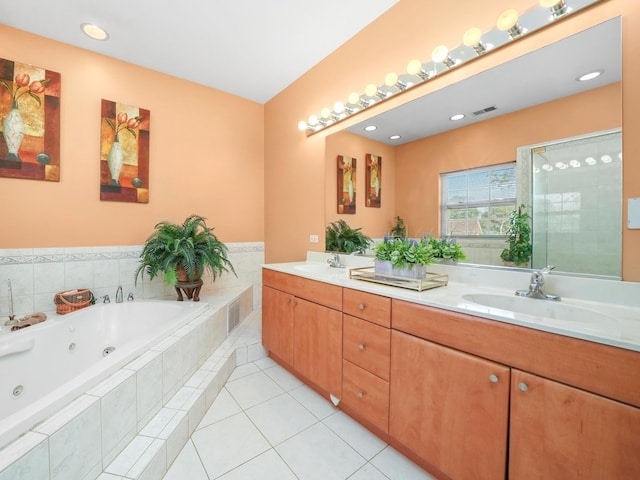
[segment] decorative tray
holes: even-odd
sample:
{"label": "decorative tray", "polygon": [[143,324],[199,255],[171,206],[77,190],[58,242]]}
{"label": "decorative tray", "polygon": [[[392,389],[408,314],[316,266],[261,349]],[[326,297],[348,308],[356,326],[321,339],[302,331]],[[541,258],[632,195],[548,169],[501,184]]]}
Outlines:
{"label": "decorative tray", "polygon": [[374,267],[363,267],[359,268],[352,268],[349,272],[349,278],[387,285],[400,287],[420,291],[448,285],[448,275],[444,274],[438,274],[427,272],[425,278],[413,278],[380,273],[375,272]]}

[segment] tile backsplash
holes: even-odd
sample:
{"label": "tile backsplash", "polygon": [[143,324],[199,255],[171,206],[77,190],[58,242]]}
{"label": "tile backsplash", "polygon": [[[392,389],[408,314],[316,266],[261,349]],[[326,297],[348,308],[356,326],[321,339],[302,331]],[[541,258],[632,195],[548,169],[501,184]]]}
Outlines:
{"label": "tile backsplash", "polygon": [[[0,249],[0,319],[6,319],[10,313],[9,279],[11,283],[13,313],[18,317],[35,312],[48,312],[56,310],[52,299],[57,292],[78,288],[89,288],[100,302],[105,294],[114,301],[117,288],[121,284],[125,298],[131,293],[138,299],[160,298],[175,295],[175,288],[165,286],[161,277],[150,281],[147,276],[136,284],[134,276],[142,246],[114,246],[90,247],[14,249]],[[260,242],[246,243],[227,243],[229,258],[237,273],[237,278],[232,274],[225,274],[214,282],[206,277],[202,292],[241,285],[253,284],[254,306],[261,305],[261,267],[264,262],[264,244]]]}

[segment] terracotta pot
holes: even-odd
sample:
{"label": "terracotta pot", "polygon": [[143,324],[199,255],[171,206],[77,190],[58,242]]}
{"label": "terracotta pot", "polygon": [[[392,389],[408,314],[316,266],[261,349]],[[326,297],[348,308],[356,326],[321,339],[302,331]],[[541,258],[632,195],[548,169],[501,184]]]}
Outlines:
{"label": "terracotta pot", "polygon": [[190,283],[199,281],[201,279],[201,275],[196,275],[196,278],[190,279],[189,278],[185,269],[182,265],[179,265],[176,270],[178,282],[183,283]]}

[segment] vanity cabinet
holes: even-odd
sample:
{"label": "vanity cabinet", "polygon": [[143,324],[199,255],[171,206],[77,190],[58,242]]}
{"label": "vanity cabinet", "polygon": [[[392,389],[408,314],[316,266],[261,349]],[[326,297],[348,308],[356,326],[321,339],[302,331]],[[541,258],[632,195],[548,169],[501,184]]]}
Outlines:
{"label": "vanity cabinet", "polygon": [[532,374],[514,369],[512,374],[509,463],[509,480],[559,479],[566,480],[603,479],[640,479],[640,409],[596,395]]}
{"label": "vanity cabinet", "polygon": [[341,397],[342,381],[342,288],[324,283],[274,271],[263,269],[263,345],[269,350],[270,355],[281,361],[294,371],[322,390],[338,397]]}
{"label": "vanity cabinet", "polygon": [[510,370],[507,366],[455,350],[402,332],[391,331],[391,352],[389,434],[407,448],[449,477],[455,479],[501,479],[505,477],[508,428]]}

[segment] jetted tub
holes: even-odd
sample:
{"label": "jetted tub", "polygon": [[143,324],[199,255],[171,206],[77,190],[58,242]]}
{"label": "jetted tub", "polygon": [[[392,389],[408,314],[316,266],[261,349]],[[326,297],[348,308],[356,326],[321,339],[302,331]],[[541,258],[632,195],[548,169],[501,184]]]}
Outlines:
{"label": "jetted tub", "polygon": [[198,316],[207,307],[206,303],[155,301],[137,301],[123,303],[99,304],[62,316],[53,314],[43,323],[0,335],[0,448],[37,424],[129,362],[168,335]]}

